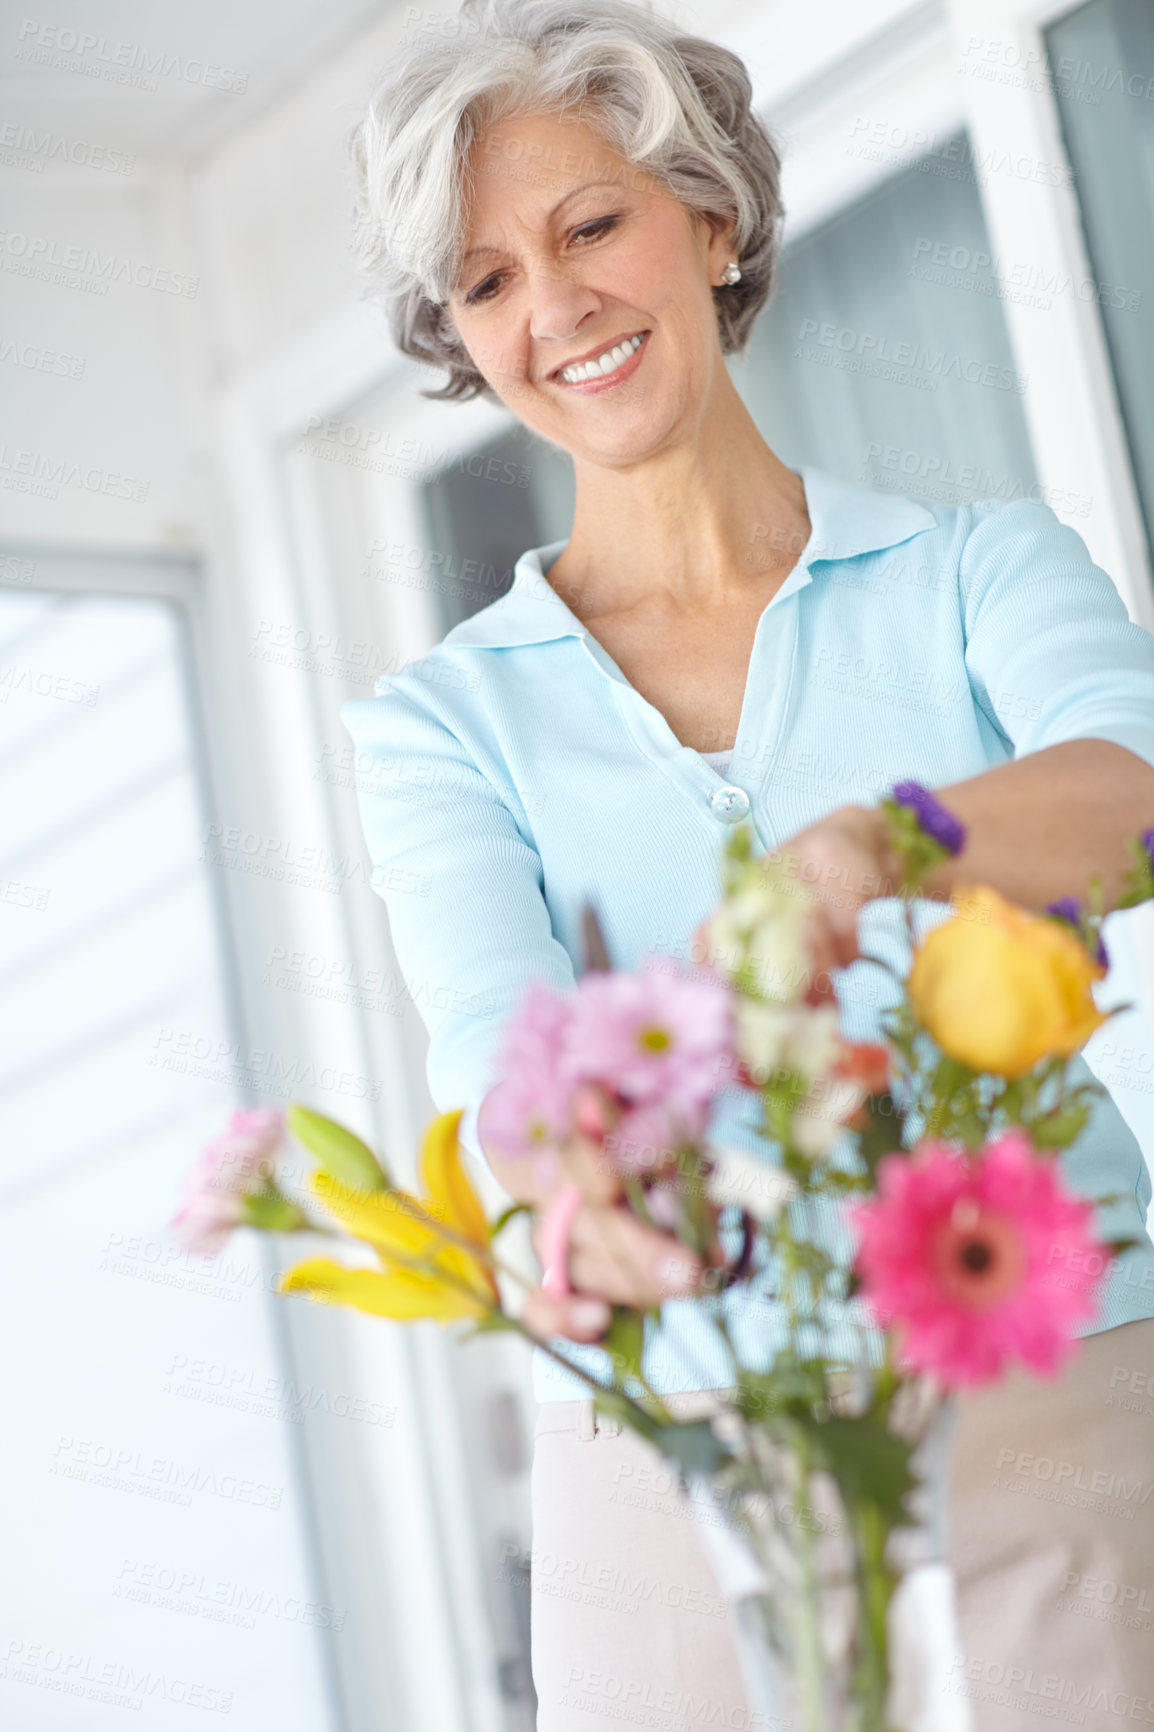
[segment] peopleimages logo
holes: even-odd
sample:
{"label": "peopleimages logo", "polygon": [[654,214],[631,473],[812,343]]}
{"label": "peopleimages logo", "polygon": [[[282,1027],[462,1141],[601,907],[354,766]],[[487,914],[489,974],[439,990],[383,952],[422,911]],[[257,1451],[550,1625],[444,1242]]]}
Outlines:
{"label": "peopleimages logo", "polygon": [[0,262],[5,270],[15,274],[42,275],[45,271],[54,270],[76,278],[77,285],[90,282],[103,294],[112,282],[127,282],[136,287],[191,298],[198,294],[199,279],[152,265],[144,261],[103,254],[87,246],[63,244],[44,235],[30,235],[22,231],[0,229]]}
{"label": "peopleimages logo", "polygon": [[[1124,1720],[1154,1724],[1154,1701],[1100,1685],[993,1660],[958,1655],[953,1662],[952,1690],[976,1700],[988,1701],[1080,1724],[1086,1710],[1109,1712]],[[1056,1705],[1051,1709],[1043,1708],[1043,1702]],[[1082,1711],[1076,1720],[1074,1711]],[[1059,1705],[1068,1711],[1062,1714]]]}
{"label": "peopleimages logo", "polygon": [[115,82],[131,82],[155,91],[158,78],[170,78],[240,95],[247,87],[248,73],[192,56],[184,56],[172,50],[150,48],[142,44],[109,39],[101,35],[25,18],[21,23],[16,58],[35,64],[61,65],[85,75],[111,78]]}
{"label": "peopleimages logo", "polygon": [[10,122],[0,124],[0,151],[4,159],[23,158],[15,166],[29,166],[40,171],[46,161],[63,162],[126,175],[132,174],[137,159],[132,154],[84,140],[70,139],[50,131],[38,133],[30,126]]}
{"label": "peopleimages logo", "polygon": [[1136,1509],[1145,1506],[1154,1491],[1154,1482],[1145,1485],[1139,1478],[1130,1479],[1124,1474],[1088,1468],[1083,1464],[1006,1448],[999,1449],[994,1487],[1031,1495],[1132,1520]]}
{"label": "peopleimages logo", "polygon": [[1137,311],[1141,304],[1143,291],[1087,277],[1077,277],[1065,270],[1045,267],[1036,263],[1016,263],[968,245],[923,236],[917,239],[913,248],[910,274],[926,277],[926,266],[953,276],[939,279],[961,286],[974,286],[988,277],[991,290],[995,280],[1009,288],[1032,291],[1043,297],[1044,304],[1061,295],[1069,295],[1079,300],[1120,310]]}

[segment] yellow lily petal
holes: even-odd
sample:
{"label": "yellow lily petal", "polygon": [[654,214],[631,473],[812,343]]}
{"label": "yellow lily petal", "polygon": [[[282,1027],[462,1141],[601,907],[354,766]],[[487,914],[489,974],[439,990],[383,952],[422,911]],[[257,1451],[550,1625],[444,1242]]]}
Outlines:
{"label": "yellow lily petal", "polygon": [[490,1240],[489,1226],[484,1209],[467,1175],[462,1162],[458,1134],[462,1112],[458,1110],[440,1115],[430,1124],[425,1136],[420,1163],[423,1185],[432,1200],[443,1208],[450,1225],[478,1246],[487,1247]]}
{"label": "yellow lily petal", "polygon": [[342,1185],[321,1169],[312,1174],[310,1182],[314,1194],[351,1234],[371,1244],[383,1254],[409,1258],[429,1256],[438,1242],[435,1219],[426,1218],[427,1212],[418,1199],[403,1191],[359,1191]]}
{"label": "yellow lily petal", "polygon": [[442,1322],[484,1315],[488,1308],[479,1298],[475,1302],[459,1290],[429,1277],[404,1270],[381,1273],[370,1269],[351,1268],[330,1259],[314,1258],[295,1266],[282,1276],[278,1287],[282,1293],[303,1292],[317,1302],[342,1305],[398,1321],[430,1319]]}
{"label": "yellow lily petal", "polygon": [[[489,1230],[483,1209],[461,1166],[456,1132],[461,1113],[443,1115],[432,1124],[422,1152],[422,1172],[430,1195],[419,1198],[400,1190],[365,1191],[348,1188],[323,1170],[314,1171],[309,1182],[314,1193],[351,1235],[373,1246],[384,1263],[419,1279],[434,1279],[441,1273],[472,1288],[482,1306],[497,1299],[498,1289],[490,1268],[467,1248],[444,1238],[444,1228],[488,1250]],[[406,1269],[414,1261],[428,1266],[427,1271]]]}
{"label": "yellow lily petal", "polygon": [[[447,1211],[431,1199],[418,1199],[404,1191],[366,1192],[347,1189],[325,1172],[315,1172],[310,1181],[315,1194],[352,1235],[373,1246],[386,1264],[397,1264],[402,1271],[427,1280],[439,1272],[465,1283],[480,1295],[495,1299],[498,1290],[492,1272],[465,1248],[444,1239],[438,1227]],[[429,1266],[429,1270],[408,1270],[404,1266],[416,1262]],[[453,1232],[463,1231],[452,1222],[444,1222]]]}

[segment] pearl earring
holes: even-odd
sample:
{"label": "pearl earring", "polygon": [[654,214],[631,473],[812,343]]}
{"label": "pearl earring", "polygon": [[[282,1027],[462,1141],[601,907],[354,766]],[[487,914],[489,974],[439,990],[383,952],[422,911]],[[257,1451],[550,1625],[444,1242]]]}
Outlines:
{"label": "pearl earring", "polygon": [[724,286],[732,286],[741,281],[742,277],[742,272],[735,261],[730,261],[726,266],[722,274],[721,281]]}

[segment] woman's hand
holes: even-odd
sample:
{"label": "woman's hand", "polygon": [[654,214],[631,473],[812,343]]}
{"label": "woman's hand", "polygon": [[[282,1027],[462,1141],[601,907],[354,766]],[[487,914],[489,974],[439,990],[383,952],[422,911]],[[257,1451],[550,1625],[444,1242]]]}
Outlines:
{"label": "woman's hand", "polygon": [[[538,1336],[561,1335],[586,1343],[598,1340],[609,1327],[613,1303],[645,1307],[658,1305],[663,1299],[688,1296],[702,1289],[707,1265],[672,1234],[644,1224],[629,1209],[623,1177],[599,1139],[579,1133],[551,1155],[535,1160],[504,1156],[484,1144],[484,1107],[479,1123],[483,1147],[496,1176],[509,1194],[541,1211],[563,1184],[576,1184],[584,1200],[573,1219],[568,1242],[568,1278],[574,1293],[564,1298],[553,1297],[538,1286],[527,1298],[522,1315],[524,1323]],[[721,1263],[722,1253],[716,1244],[709,1253],[708,1264]]]}
{"label": "woman's hand", "polygon": [[[568,1242],[568,1277],[573,1294],[556,1298],[538,1286],[527,1299],[522,1320],[539,1336],[558,1334],[580,1341],[597,1341],[609,1326],[612,1303],[644,1308],[657,1306],[665,1299],[689,1296],[702,1290],[708,1265],[672,1234],[644,1224],[629,1210],[623,1178],[598,1141],[578,1133],[560,1150],[558,1160],[565,1182],[576,1185],[585,1199],[573,1220]],[[715,1266],[723,1259],[719,1244],[713,1244],[707,1262]]]}
{"label": "woman's hand", "polygon": [[888,820],[881,810],[847,804],[790,838],[772,857],[784,863],[788,875],[807,887],[812,895],[811,926],[816,997],[830,997],[829,969],[846,966],[858,957],[857,922],[861,907],[873,898],[894,893],[898,879],[889,851]]}

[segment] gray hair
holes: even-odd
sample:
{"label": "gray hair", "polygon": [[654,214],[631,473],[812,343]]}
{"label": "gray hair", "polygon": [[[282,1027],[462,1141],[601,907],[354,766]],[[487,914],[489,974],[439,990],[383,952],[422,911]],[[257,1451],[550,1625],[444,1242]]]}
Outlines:
{"label": "gray hair", "polygon": [[425,395],[458,399],[493,394],[458,337],[445,303],[457,282],[469,185],[468,158],[475,141],[495,122],[520,114],[580,109],[621,157],[645,170],[688,207],[705,215],[732,219],[741,282],[714,290],[723,353],[740,353],[773,286],[782,220],[779,154],[766,128],[752,111],[750,78],[740,58],[719,45],[689,34],[634,0],[465,0],[457,19],[441,19],[441,31],[413,42],[391,61],[350,141],[356,176],[355,246],[360,268],[387,310],[394,339],[406,356],[449,370],[446,385]]}

